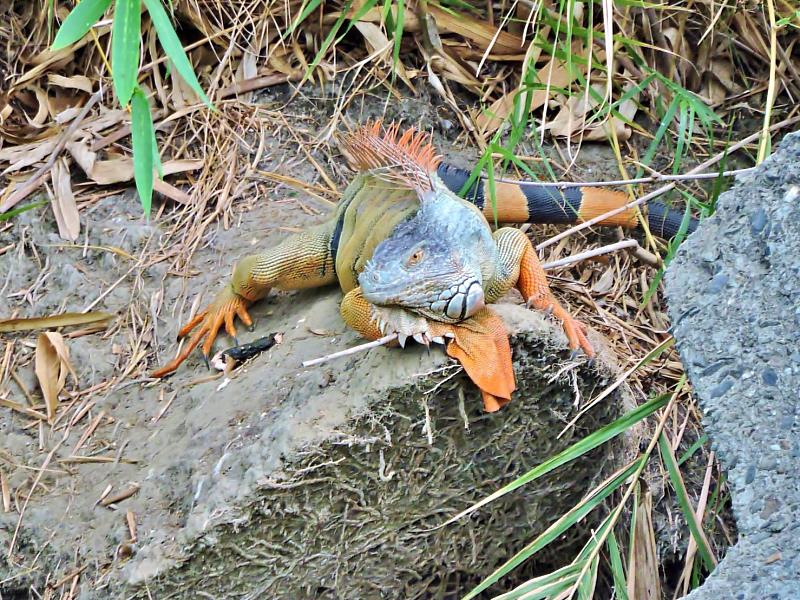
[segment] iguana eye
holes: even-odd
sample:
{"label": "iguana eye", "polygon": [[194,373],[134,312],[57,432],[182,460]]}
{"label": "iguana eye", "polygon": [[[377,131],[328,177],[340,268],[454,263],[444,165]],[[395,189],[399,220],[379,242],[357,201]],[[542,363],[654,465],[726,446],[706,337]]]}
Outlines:
{"label": "iguana eye", "polygon": [[422,259],[424,255],[423,249],[418,249],[412,253],[407,260],[406,265],[410,267],[415,265],[419,263]]}

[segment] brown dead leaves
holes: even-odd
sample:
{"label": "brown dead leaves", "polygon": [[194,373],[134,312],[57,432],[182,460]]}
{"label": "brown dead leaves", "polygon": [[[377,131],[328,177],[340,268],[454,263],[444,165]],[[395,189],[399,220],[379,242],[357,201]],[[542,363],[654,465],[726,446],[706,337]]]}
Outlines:
{"label": "brown dead leaves", "polygon": [[58,405],[58,396],[63,391],[68,373],[77,384],[77,377],[70,362],[68,349],[61,334],[54,332],[44,332],[38,335],[35,356],[35,372],[46,404],[48,422],[52,424],[55,418]]}

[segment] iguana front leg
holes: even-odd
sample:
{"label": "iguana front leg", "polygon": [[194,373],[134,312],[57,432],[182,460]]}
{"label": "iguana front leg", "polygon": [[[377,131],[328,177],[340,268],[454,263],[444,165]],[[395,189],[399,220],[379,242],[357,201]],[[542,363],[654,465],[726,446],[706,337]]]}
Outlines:
{"label": "iguana front leg", "polygon": [[[508,334],[500,317],[488,308],[484,308],[474,315],[458,323],[444,323],[417,316],[401,308],[384,309],[373,305],[363,298],[360,286],[346,294],[341,305],[341,314],[347,324],[367,339],[377,339],[393,332],[409,337],[422,333],[429,339],[445,344],[447,354],[460,362],[470,378],[481,390],[485,411],[494,412],[510,401],[511,394],[515,389],[515,385]],[[392,321],[381,323],[377,321],[388,317]]]}
{"label": "iguana front leg", "polygon": [[218,332],[223,325],[230,336],[236,337],[234,319],[238,316],[247,327],[253,324],[246,307],[254,302],[265,297],[272,288],[291,290],[318,287],[337,282],[330,246],[332,223],[326,223],[308,230],[292,235],[275,247],[261,254],[244,257],[236,264],[231,280],[208,307],[199,313],[179,331],[178,338],[186,337],[199,323],[200,327],[193,334],[180,354],[171,362],[152,373],[152,377],[162,377],[176,370],[205,336],[202,351],[207,360]]}
{"label": "iguana front leg", "polygon": [[561,321],[571,349],[582,348],[589,358],[596,355],[587,337],[587,329],[585,325],[574,318],[566,309],[562,307],[552,293],[547,282],[546,274],[530,241],[524,233],[515,228],[500,228],[493,235],[498,251],[498,259],[499,263],[494,280],[489,285],[486,294],[487,302],[494,302],[513,286],[520,291],[528,306],[545,311],[552,311],[553,315]]}

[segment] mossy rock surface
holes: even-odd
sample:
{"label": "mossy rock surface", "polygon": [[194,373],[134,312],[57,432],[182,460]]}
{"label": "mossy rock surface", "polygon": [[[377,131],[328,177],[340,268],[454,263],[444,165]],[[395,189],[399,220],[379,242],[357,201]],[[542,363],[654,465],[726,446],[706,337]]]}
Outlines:
{"label": "mossy rock surface", "polygon": [[[626,400],[619,392],[608,397],[559,438],[559,434],[576,412],[576,402],[586,403],[614,380],[617,370],[605,361],[590,368],[582,356],[569,364],[562,333],[542,316],[510,303],[497,305],[510,330],[518,388],[511,403],[496,414],[483,413],[480,397],[458,366],[440,351],[425,352],[424,348],[378,349],[314,369],[289,369],[285,366],[319,354],[318,345],[288,340],[229,384],[220,394],[278,393],[259,431],[251,429],[248,443],[231,445],[230,457],[207,473],[205,490],[175,501],[192,504],[186,524],[177,539],[152,537],[121,570],[127,591],[138,589],[138,597],[193,598],[199,589],[215,598],[451,598],[465,593],[576,503],[621,460],[622,444],[605,446],[498,501],[458,523],[438,528],[449,518],[624,412]],[[504,589],[541,567],[561,566],[584,541],[593,521],[589,520],[552,544],[536,564],[527,565],[496,590]],[[323,296],[312,310],[316,322],[336,319],[336,299]],[[275,385],[263,383],[271,375]]]}

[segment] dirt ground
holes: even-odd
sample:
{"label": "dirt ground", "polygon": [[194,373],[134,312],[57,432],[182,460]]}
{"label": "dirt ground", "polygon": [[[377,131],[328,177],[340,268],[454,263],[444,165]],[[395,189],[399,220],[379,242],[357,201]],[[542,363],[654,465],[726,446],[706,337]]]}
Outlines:
{"label": "dirt ground", "polygon": [[[255,439],[265,436],[312,437],[325,431],[325,421],[313,423],[307,431],[289,431],[269,418],[274,408],[304,385],[309,396],[344,379],[354,397],[378,385],[373,378],[396,378],[416,371],[387,369],[395,359],[385,360],[359,382],[342,370],[348,363],[334,364],[300,377],[300,360],[320,356],[358,343],[338,318],[336,289],[276,294],[255,306],[256,332],[239,332],[243,343],[275,331],[284,334],[283,343],[258,360],[271,367],[243,386],[211,376],[195,353],[174,377],[162,382],[148,380],[148,371],[171,358],[176,350],[175,333],[194,308],[208,301],[239,257],[276,243],[296,228],[319,222],[331,207],[324,202],[278,185],[269,194],[238,198],[227,215],[228,229],[219,220],[210,224],[187,269],[175,269],[173,248],[180,237],[179,212],[168,209],[147,224],[133,192],[88,200],[81,208],[82,238],[73,246],[60,239],[48,208],[31,211],[0,227],[0,248],[11,247],[0,258],[0,296],[5,300],[1,316],[29,317],[94,308],[116,315],[108,330],[67,339],[77,381],[70,381],[53,430],[18,412],[3,408],[0,414],[0,466],[10,492],[11,512],[0,512],[0,549],[12,548],[9,565],[0,567],[0,589],[14,590],[60,576],[67,585],[85,570],[96,588],[139,548],[130,533],[150,542],[158,535],[174,550],[189,542],[187,531],[203,528],[202,520],[220,518],[206,495],[212,475],[215,494],[226,501],[245,495],[281,457],[260,456],[246,463],[228,457],[246,454]],[[3,398],[26,404],[26,397],[39,398],[31,359],[35,340],[34,334],[2,335],[5,355],[13,358],[8,371],[19,379],[5,381]],[[286,172],[309,183],[320,183],[319,172],[290,137],[267,139],[261,169]],[[411,122],[431,121],[439,145],[455,143],[453,125],[426,100],[400,102],[389,116],[404,116]],[[587,147],[581,152],[579,177],[614,176],[611,151]],[[474,154],[459,151],[457,145],[448,146],[448,159],[465,166]],[[348,115],[354,122],[379,113],[382,103]],[[329,406],[332,421],[351,408],[345,400]],[[108,507],[99,506],[99,501],[132,491],[133,495]],[[311,98],[296,109],[297,115],[320,100]],[[276,101],[285,90],[267,93],[264,102]],[[217,347],[229,344],[224,335]],[[298,116],[299,127],[308,122]]]}

